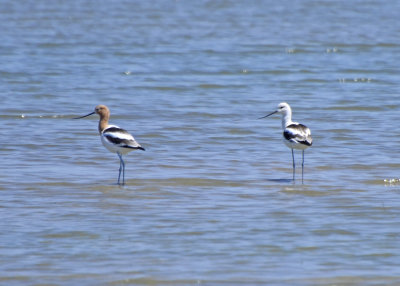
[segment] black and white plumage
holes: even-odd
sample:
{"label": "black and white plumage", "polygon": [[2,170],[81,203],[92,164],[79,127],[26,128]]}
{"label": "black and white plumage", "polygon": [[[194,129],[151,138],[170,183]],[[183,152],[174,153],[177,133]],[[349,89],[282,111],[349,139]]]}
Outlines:
{"label": "black and white plumage", "polygon": [[95,111],[83,116],[74,119],[78,119],[86,117],[95,113],[99,114],[100,118],[98,129],[101,137],[101,141],[104,146],[111,152],[117,154],[120,160],[120,164],[118,180],[118,184],[120,184],[120,178],[122,172],[122,185],[126,184],[125,183],[125,163],[122,158],[122,156],[134,150],[145,150],[134,138],[134,137],[125,130],[115,125],[109,125],[108,123],[110,115],[110,112],[107,106],[103,105],[99,105],[95,107]]}
{"label": "black and white plumage", "polygon": [[104,146],[111,152],[115,153],[119,153],[122,155],[126,154],[136,149],[145,150],[134,138],[134,137],[125,130],[115,125],[110,125],[104,129],[101,133],[101,140]]}
{"label": "black and white plumage", "polygon": [[312,140],[311,133],[310,129],[306,126],[302,124],[292,121],[292,111],[288,103],[280,103],[275,111],[265,116],[260,118],[265,118],[276,113],[282,113],[282,119],[283,137],[285,145],[292,149],[293,171],[293,180],[295,180],[295,162],[293,149],[297,149],[302,150],[302,182],[304,175],[304,150],[311,146],[312,146]]}
{"label": "black and white plumage", "polygon": [[284,140],[285,144],[292,149],[298,149],[303,150],[313,145],[312,144],[311,132],[309,128],[302,124],[296,123],[297,122],[292,122],[291,124],[285,127],[283,132]]}

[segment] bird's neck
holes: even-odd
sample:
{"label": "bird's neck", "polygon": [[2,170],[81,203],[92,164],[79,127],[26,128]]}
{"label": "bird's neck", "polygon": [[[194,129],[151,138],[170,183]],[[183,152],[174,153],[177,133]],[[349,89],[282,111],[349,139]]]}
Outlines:
{"label": "bird's neck", "polygon": [[292,124],[292,114],[291,110],[289,110],[284,114],[282,116],[282,128],[285,129],[288,125]]}
{"label": "bird's neck", "polygon": [[109,116],[105,116],[101,118],[99,122],[98,128],[100,135],[105,128],[106,130],[106,128],[108,125]]}

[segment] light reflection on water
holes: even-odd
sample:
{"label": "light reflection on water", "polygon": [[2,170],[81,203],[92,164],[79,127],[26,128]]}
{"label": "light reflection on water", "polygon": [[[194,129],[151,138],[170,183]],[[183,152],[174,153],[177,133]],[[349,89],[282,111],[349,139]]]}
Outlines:
{"label": "light reflection on water", "polygon": [[[53,4],[28,1],[29,5],[13,2],[0,15],[5,27],[2,33],[0,80],[2,136],[0,186],[0,228],[0,281],[8,285],[53,284],[57,285],[130,284],[180,285],[197,284],[357,285],[398,284],[400,279],[398,256],[399,176],[399,138],[395,123],[398,117],[399,47],[394,29],[394,7],[376,2],[347,4],[341,1],[319,2],[241,4],[233,1],[188,3],[161,1],[157,7],[146,2],[93,5],[85,2],[79,9],[69,2]],[[129,130],[147,151],[126,155],[126,187],[117,187],[118,157],[104,150],[97,133],[97,116],[74,122],[73,117],[90,112],[99,103],[108,105],[111,111],[111,122]],[[280,101],[288,101],[293,109],[293,119],[311,127],[314,143],[305,153],[305,182],[301,184],[299,167],[296,182],[291,181],[291,153],[283,143],[279,116],[262,120],[256,120],[274,109]],[[295,157],[300,167],[301,155],[299,151]]]}

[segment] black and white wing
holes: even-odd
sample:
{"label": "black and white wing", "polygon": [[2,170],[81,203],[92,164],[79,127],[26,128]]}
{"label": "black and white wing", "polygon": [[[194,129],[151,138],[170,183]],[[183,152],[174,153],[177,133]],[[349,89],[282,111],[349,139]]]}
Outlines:
{"label": "black and white wing", "polygon": [[123,148],[136,149],[145,150],[134,138],[134,137],[125,130],[117,126],[108,126],[102,133],[102,135],[106,141],[109,141],[107,143],[111,144],[117,147]]}
{"label": "black and white wing", "polygon": [[312,141],[311,132],[309,128],[302,124],[289,124],[285,129],[283,133],[285,139],[294,143],[297,143],[302,144],[307,146],[311,146],[312,145]]}

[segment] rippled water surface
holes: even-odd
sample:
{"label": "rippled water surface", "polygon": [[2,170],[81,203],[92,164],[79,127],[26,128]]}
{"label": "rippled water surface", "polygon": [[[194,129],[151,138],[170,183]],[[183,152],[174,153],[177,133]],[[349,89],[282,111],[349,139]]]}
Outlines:
{"label": "rippled water surface", "polygon": [[[0,99],[1,140],[0,205],[0,284],[5,285],[327,285],[400,285],[400,171],[399,93],[400,32],[398,22],[399,1],[163,1],[30,1],[2,1],[0,5]],[[116,185],[119,164],[117,156],[108,152],[101,144],[97,131],[97,115],[76,121],[71,118],[92,112],[96,104],[105,104],[111,109],[111,122],[129,130],[146,150],[126,154],[126,186]],[[301,185],[301,168],[297,168],[297,180],[292,182],[291,152],[282,142],[281,122],[278,115],[261,120],[256,119],[274,110],[282,100],[292,104],[294,120],[311,127],[314,143],[305,153],[305,180]],[[296,152],[297,166],[301,166],[301,152]]]}

